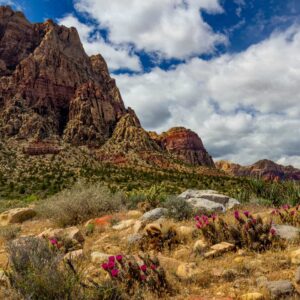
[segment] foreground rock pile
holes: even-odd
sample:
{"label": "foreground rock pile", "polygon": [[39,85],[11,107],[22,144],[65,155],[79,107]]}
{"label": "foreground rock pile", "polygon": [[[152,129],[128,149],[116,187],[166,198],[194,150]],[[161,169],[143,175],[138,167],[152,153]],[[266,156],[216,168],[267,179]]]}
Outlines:
{"label": "foreground rock pile", "polygon": [[[287,242],[287,248],[280,250],[269,250],[265,252],[259,253],[243,249],[237,249],[235,245],[228,242],[223,242],[211,245],[200,235],[193,220],[178,222],[168,219],[167,208],[158,208],[145,212],[134,210],[99,217],[88,221],[84,224],[65,228],[58,228],[48,220],[36,219],[34,208],[24,208],[11,210],[0,215],[1,224],[0,229],[13,224],[20,226],[22,236],[12,241],[16,243],[25,236],[33,236],[44,239],[49,240],[54,246],[62,242],[61,246],[65,254],[63,259],[84,260],[86,275],[94,280],[103,280],[107,275],[105,271],[101,269],[101,264],[107,262],[111,256],[119,255],[132,255],[138,259],[141,250],[159,259],[161,265],[167,273],[167,278],[177,290],[177,295],[171,299],[241,299],[245,300],[262,299],[299,299],[300,281],[300,246],[297,234],[289,234],[292,232],[296,233],[298,228],[288,225],[276,225],[281,237]],[[236,200],[211,190],[188,190],[178,196],[181,200],[195,205],[194,207],[202,211],[214,213],[219,211],[225,219],[232,219],[233,212],[230,208],[237,205],[242,210],[242,205]],[[7,263],[7,258],[5,252],[5,243],[0,243],[0,266],[4,269]],[[0,274],[0,286],[5,287],[10,285],[2,270]],[[265,217],[270,216],[269,209],[261,207],[260,211]],[[156,240],[165,241],[164,247],[157,247]]]}

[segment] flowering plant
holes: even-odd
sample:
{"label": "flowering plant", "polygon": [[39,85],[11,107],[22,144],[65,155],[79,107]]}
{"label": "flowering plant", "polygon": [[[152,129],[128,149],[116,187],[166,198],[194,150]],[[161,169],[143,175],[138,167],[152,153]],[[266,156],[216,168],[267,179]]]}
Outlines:
{"label": "flowering plant", "polygon": [[196,227],[201,230],[203,236],[209,243],[214,244],[224,241],[232,243],[239,248],[247,248],[251,250],[260,251],[266,250],[276,243],[279,239],[274,228],[272,226],[272,221],[265,224],[260,216],[255,217],[248,211],[240,212],[235,210],[234,214],[235,224],[229,224],[221,218],[214,215],[208,216],[204,215],[195,217],[196,223]]}
{"label": "flowering plant", "polygon": [[296,226],[300,226],[300,205],[294,206],[296,207],[291,207],[290,205],[286,204],[281,207],[272,211],[271,213],[275,218],[279,219],[282,223],[291,225]]}
{"label": "flowering plant", "polygon": [[122,286],[127,294],[132,295],[135,293],[138,288],[145,289],[149,290],[149,291],[160,295],[168,293],[172,291],[166,278],[165,270],[160,266],[159,260],[156,258],[152,258],[148,255],[140,256],[137,258],[133,256],[128,256],[118,255],[116,256],[110,256],[107,261],[101,265],[102,269],[106,271],[109,275],[112,281]]}

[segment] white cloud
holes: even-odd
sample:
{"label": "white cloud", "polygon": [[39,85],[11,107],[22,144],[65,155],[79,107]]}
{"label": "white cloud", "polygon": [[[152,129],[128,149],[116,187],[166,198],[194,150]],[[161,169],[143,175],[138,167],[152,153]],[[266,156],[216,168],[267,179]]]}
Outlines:
{"label": "white cloud", "polygon": [[165,58],[187,58],[195,55],[214,52],[216,45],[227,43],[227,38],[223,35],[214,32],[211,28],[202,18],[199,10],[201,9],[213,14],[223,12],[222,8],[219,4],[218,0],[153,0],[149,1],[133,0],[75,0],[75,7],[79,12],[86,13],[97,21],[101,27],[108,30],[110,41],[116,44],[134,44],[140,50],[144,50],[147,52],[155,52]]}
{"label": "white cloud", "polygon": [[63,18],[58,20],[59,24],[64,25],[68,27],[73,27],[77,28],[79,34],[84,47],[87,53],[90,55],[101,53],[101,54],[105,59],[111,71],[117,70],[122,68],[126,68],[135,71],[141,71],[141,65],[138,56],[129,53],[132,51],[129,47],[113,45],[106,43],[100,34],[92,34],[96,29],[94,26],[85,24],[80,22],[77,18],[72,15],[68,15]]}
{"label": "white cloud", "polygon": [[284,163],[291,163],[300,167],[300,70],[300,27],[294,26],[283,32],[277,32],[268,39],[252,47],[241,53],[231,55],[227,54],[209,61],[195,58],[168,71],[157,68],[146,74],[117,76],[117,81],[126,104],[133,107],[137,112],[144,126],[148,129],[161,131],[173,126],[183,125],[196,131],[202,138],[207,148],[216,159],[228,159],[244,164],[249,164],[260,159],[267,158]]}

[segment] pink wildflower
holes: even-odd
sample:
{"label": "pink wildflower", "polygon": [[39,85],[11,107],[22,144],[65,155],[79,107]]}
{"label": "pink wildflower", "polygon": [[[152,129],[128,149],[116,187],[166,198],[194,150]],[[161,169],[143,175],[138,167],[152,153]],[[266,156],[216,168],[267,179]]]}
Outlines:
{"label": "pink wildflower", "polygon": [[109,268],[107,263],[104,263],[101,265],[104,270],[108,270]]}
{"label": "pink wildflower", "polygon": [[150,267],[152,270],[156,270],[158,268],[156,266],[152,264]]}
{"label": "pink wildflower", "polygon": [[108,264],[108,268],[112,270],[112,268],[113,270],[115,266],[115,262],[113,261],[109,261]]}
{"label": "pink wildflower", "polygon": [[201,229],[203,226],[202,222],[200,220],[197,224],[196,222],[196,227],[199,229]]}
{"label": "pink wildflower", "polygon": [[140,277],[141,281],[145,281],[146,280],[146,276],[145,275],[141,275]]}
{"label": "pink wildflower", "polygon": [[148,267],[144,264],[145,265],[140,266],[140,269],[144,272],[146,272],[147,268]]}
{"label": "pink wildflower", "polygon": [[115,262],[115,256],[109,256],[108,261],[111,262]]}
{"label": "pink wildflower", "polygon": [[276,235],[276,230],[273,228],[271,228],[270,232],[272,236]]}
{"label": "pink wildflower", "polygon": [[119,273],[119,270],[117,269],[112,269],[111,272],[112,277],[117,277]]}
{"label": "pink wildflower", "polygon": [[194,220],[195,218],[195,221],[200,221],[200,217],[199,216],[195,216]]}
{"label": "pink wildflower", "polygon": [[54,239],[50,239],[50,243],[53,245],[57,245],[58,243],[57,239],[53,238]]}
{"label": "pink wildflower", "polygon": [[290,215],[293,216],[295,215],[296,211],[294,211],[294,210],[290,212]]}
{"label": "pink wildflower", "polygon": [[123,257],[122,255],[117,255],[116,258],[117,261],[120,262],[122,261]]}
{"label": "pink wildflower", "polygon": [[239,211],[235,210],[237,211],[234,211],[234,216],[236,220],[240,220],[238,219],[240,218]]}
{"label": "pink wildflower", "polygon": [[250,212],[248,211],[244,211],[244,215],[248,218],[250,216]]}
{"label": "pink wildflower", "polygon": [[216,214],[212,214],[211,217],[213,221],[215,221],[217,217],[217,215]]}

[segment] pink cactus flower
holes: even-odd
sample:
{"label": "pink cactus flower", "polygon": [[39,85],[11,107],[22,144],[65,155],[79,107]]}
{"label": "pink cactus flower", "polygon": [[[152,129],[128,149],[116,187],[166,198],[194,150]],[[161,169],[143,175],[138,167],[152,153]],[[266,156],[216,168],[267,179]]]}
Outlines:
{"label": "pink cactus flower", "polygon": [[108,264],[106,263],[104,263],[101,265],[102,269],[107,270],[109,269]]}
{"label": "pink cactus flower", "polygon": [[119,270],[117,269],[112,269],[111,272],[112,277],[117,277],[119,273]]}
{"label": "pink cactus flower", "polygon": [[158,268],[156,266],[152,264],[150,267],[152,270],[156,270]]}
{"label": "pink cactus flower", "polygon": [[112,268],[113,270],[115,266],[115,262],[113,261],[109,261],[108,264],[108,268],[112,270]]}
{"label": "pink cactus flower", "polygon": [[146,280],[146,276],[145,275],[141,275],[140,277],[141,281],[145,281]]}
{"label": "pink cactus flower", "polygon": [[295,212],[294,210],[290,212],[290,215],[293,216],[296,214],[296,210]]}
{"label": "pink cactus flower", "polygon": [[115,262],[115,256],[109,256],[108,261],[111,262]]}
{"label": "pink cactus flower", "polygon": [[144,272],[146,272],[147,268],[148,267],[144,264],[145,265],[140,266],[140,269]]}
{"label": "pink cactus flower", "polygon": [[212,214],[211,217],[214,222],[217,218],[217,215],[216,214]]}
{"label": "pink cactus flower", "polygon": [[285,210],[286,210],[290,209],[290,205],[289,204],[285,204],[285,206],[284,204],[282,208]]}
{"label": "pink cactus flower", "polygon": [[276,235],[276,230],[273,228],[271,228],[270,232],[272,236]]}
{"label": "pink cactus flower", "polygon": [[248,211],[244,211],[244,214],[248,219],[250,215],[250,212]]}
{"label": "pink cactus flower", "polygon": [[117,254],[116,259],[118,262],[122,262],[123,256],[122,255],[118,255]]}
{"label": "pink cactus flower", "polygon": [[195,218],[195,221],[200,221],[200,217],[199,216],[195,216],[194,220]]}
{"label": "pink cactus flower", "polygon": [[234,216],[236,220],[239,220],[240,216],[239,211],[235,210],[237,211],[234,211]]}
{"label": "pink cactus flower", "polygon": [[51,240],[50,238],[50,243],[53,245],[57,245],[58,243],[57,239],[53,238]]}
{"label": "pink cactus flower", "polygon": [[203,226],[202,222],[198,222],[197,224],[196,222],[196,227],[199,229],[201,229]]}

